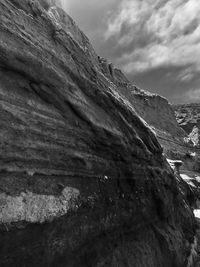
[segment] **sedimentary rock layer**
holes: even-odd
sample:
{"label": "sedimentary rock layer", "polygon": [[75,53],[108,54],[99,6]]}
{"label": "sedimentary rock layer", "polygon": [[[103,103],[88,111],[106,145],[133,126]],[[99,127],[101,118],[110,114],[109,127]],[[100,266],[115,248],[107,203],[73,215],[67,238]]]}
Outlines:
{"label": "sedimentary rock layer", "polygon": [[[59,266],[80,267],[97,266],[176,267],[187,266],[187,261],[194,238],[195,227],[193,214],[189,205],[191,201],[182,181],[175,177],[166,160],[162,155],[163,151],[154,134],[143,120],[139,117],[132,104],[118,92],[118,88],[112,79],[113,75],[112,66],[109,67],[110,79],[102,68],[102,64],[85,36],[68,16],[59,8],[51,7],[43,1],[13,0],[1,0],[0,5],[0,169],[0,266]],[[114,69],[114,73],[121,77],[120,71]]]}

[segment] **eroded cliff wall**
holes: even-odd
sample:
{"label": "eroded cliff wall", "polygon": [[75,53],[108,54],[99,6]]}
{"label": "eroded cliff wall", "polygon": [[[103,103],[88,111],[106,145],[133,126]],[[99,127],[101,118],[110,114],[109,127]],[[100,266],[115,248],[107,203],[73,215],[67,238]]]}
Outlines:
{"label": "eroded cliff wall", "polygon": [[101,71],[109,81],[113,85],[115,86],[116,90],[127,103],[133,107],[139,116],[145,120],[145,121],[154,132],[163,148],[165,154],[168,154],[171,150],[180,151],[181,154],[185,154],[187,150],[187,144],[184,143],[184,139],[187,135],[185,131],[180,127],[176,119],[173,107],[166,99],[156,94],[154,94],[139,88],[129,81],[125,76],[122,71],[113,67],[113,65],[106,60],[98,56]]}
{"label": "eroded cliff wall", "polygon": [[200,104],[198,103],[194,103],[192,104],[186,104],[178,105],[174,105],[174,109],[177,120],[181,128],[183,128],[186,133],[187,133],[188,137],[188,142],[195,147],[199,147],[200,145]]}
{"label": "eroded cliff wall", "polygon": [[[69,17],[59,8],[42,6],[38,1],[18,0],[1,0],[0,5],[0,78],[0,189],[0,266],[54,266],[85,267],[92,266],[179,267],[186,266],[194,238],[195,228],[194,218],[190,207],[191,201],[187,190],[183,190],[185,184],[174,175],[166,160],[162,155],[163,151],[153,132],[139,116],[130,102],[120,94],[115,82],[103,73],[102,64],[91,47],[88,40]],[[112,65],[108,69],[113,78]]]}

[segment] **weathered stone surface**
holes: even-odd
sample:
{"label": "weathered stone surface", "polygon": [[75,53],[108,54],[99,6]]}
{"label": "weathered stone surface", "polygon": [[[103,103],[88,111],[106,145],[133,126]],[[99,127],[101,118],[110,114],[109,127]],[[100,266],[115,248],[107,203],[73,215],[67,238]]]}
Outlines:
{"label": "weathered stone surface", "polygon": [[10,196],[3,192],[0,196],[1,208],[0,219],[1,223],[7,224],[15,222],[22,222],[22,221],[34,223],[44,223],[45,221],[49,221],[55,218],[66,214],[70,208],[70,210],[77,208],[76,201],[79,195],[79,191],[70,187],[64,189],[59,197],[58,196],[44,195],[38,195],[31,192],[22,193],[18,196]]}
{"label": "weathered stone surface", "polygon": [[123,73],[119,70],[114,68],[110,68],[110,64],[104,58],[98,57],[100,64],[100,68],[103,73],[116,87],[116,91],[124,98],[125,98],[129,105],[133,106],[139,116],[143,118],[156,135],[166,155],[170,156],[172,152],[180,154],[185,155],[188,150],[188,145],[184,141],[186,134],[184,130],[180,127],[176,119],[172,105],[164,98],[156,94],[153,94],[144,90],[140,89],[129,81],[127,79]]}
{"label": "weathered stone surface", "polygon": [[187,134],[188,135],[186,141],[188,142],[195,147],[199,147],[200,143],[200,136],[199,132],[200,128],[200,104],[196,103],[192,104],[175,105],[174,108],[176,117],[179,124],[185,131]]}
{"label": "weathered stone surface", "polygon": [[[181,146],[175,148],[172,154],[176,154],[179,159],[183,160],[184,164],[182,170],[183,168],[183,172],[187,171],[200,172],[200,151],[199,142],[200,138],[199,135],[199,131],[200,127],[199,122],[200,116],[199,118],[200,105],[198,104],[184,104],[182,105],[177,105],[173,106],[175,113],[177,121],[182,129],[186,132],[185,133]],[[182,147],[181,149],[179,148]]]}
{"label": "weathered stone surface", "polygon": [[17,267],[27,266],[86,267],[92,266],[179,267],[187,266],[187,261],[194,238],[195,228],[194,219],[187,194],[183,190],[185,184],[174,175],[166,160],[162,155],[163,150],[152,131],[138,115],[131,102],[120,91],[119,84],[127,86],[122,73],[109,64],[109,77],[96,55],[88,40],[69,17],[61,9],[45,5],[45,1],[13,0],[1,0],[0,6],[0,171],[0,266]]}

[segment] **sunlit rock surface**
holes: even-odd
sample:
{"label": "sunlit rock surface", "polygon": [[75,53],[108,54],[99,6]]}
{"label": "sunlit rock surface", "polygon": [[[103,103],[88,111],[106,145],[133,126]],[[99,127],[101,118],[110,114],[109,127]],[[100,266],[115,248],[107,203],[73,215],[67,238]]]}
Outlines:
{"label": "sunlit rock surface", "polygon": [[[1,0],[0,6],[0,144],[0,266],[13,267],[31,266],[82,267],[94,266],[177,267],[187,266],[192,244],[194,243],[195,225],[186,184],[175,175],[162,154],[163,150],[152,131],[144,120],[139,117],[136,105],[121,93],[122,87],[127,87],[129,83],[120,71],[113,68],[112,64],[106,62],[96,55],[87,38],[78,28],[70,17],[61,10],[44,1],[14,0]],[[139,96],[144,102],[145,96]]]}
{"label": "sunlit rock surface", "polygon": [[200,148],[200,132],[199,134],[200,128],[200,105],[199,103],[195,103],[193,104],[189,104],[175,105],[174,108],[176,117],[178,122],[181,128],[182,127],[184,129],[188,136],[186,141],[192,145],[192,146]]}

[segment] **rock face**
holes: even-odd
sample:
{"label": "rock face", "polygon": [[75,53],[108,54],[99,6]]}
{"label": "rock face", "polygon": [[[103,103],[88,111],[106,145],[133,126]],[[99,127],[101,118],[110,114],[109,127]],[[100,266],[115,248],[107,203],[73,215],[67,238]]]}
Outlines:
{"label": "rock face", "polygon": [[176,119],[173,108],[166,99],[156,94],[153,94],[144,90],[138,88],[134,85],[128,81],[124,74],[118,69],[114,68],[112,64],[107,62],[108,61],[98,56],[98,58],[100,65],[100,69],[103,73],[115,87],[116,91],[120,94],[121,97],[125,99],[127,104],[133,107],[139,116],[143,118],[156,135],[163,149],[165,154],[169,153],[173,150],[180,151],[180,153],[185,154],[187,150],[186,144],[184,143],[184,139],[186,135],[185,131],[180,127]]}
{"label": "rock face", "polygon": [[139,116],[141,116],[154,130],[157,134],[158,138],[164,135],[170,135],[174,137],[179,139],[184,138],[185,134],[184,130],[182,130],[177,122],[174,112],[173,108],[166,99],[156,94],[153,94],[144,90],[138,88],[127,80],[127,79],[121,71],[117,69],[113,68],[112,64],[107,62],[105,59],[99,57],[100,64],[104,75],[116,85],[116,89],[120,95],[126,99],[135,109]]}
{"label": "rock face", "polygon": [[196,103],[192,104],[175,105],[174,108],[176,117],[179,124],[184,130],[187,134],[188,135],[187,140],[190,144],[196,147],[199,147],[200,145],[200,104]]}
{"label": "rock face", "polygon": [[186,170],[191,171],[196,171],[200,172],[200,146],[199,148],[200,142],[200,132],[199,134],[200,126],[200,104],[186,104],[182,105],[177,105],[173,106],[175,113],[177,121],[182,129],[184,130],[185,134],[184,139],[182,143],[182,149],[176,149],[176,152],[178,152],[179,156],[184,162],[184,166]]}
{"label": "rock face", "polygon": [[115,69],[96,55],[88,40],[75,24],[72,19],[59,8],[51,7],[47,1],[12,0],[1,0],[0,8],[0,143],[0,266],[7,267],[37,266],[86,267],[92,266],[179,267],[187,266],[191,245],[194,241],[195,228],[194,219],[190,206],[191,200],[185,186],[184,182],[174,175],[166,160],[162,155],[163,150],[152,131],[139,116],[139,105],[134,108],[134,100],[128,100],[121,91],[130,84],[119,70]]}
{"label": "rock face", "polygon": [[[179,124],[186,133],[185,138],[185,142],[189,147],[187,155],[184,160],[184,165],[181,171],[181,177],[185,180],[196,195],[197,199],[194,212],[198,224],[199,226],[200,220],[200,173],[200,116],[200,103],[192,103],[194,104],[189,104],[175,105],[174,108],[176,117]],[[195,251],[198,252],[195,254],[200,255],[200,239],[199,228],[197,231],[197,242]],[[200,259],[198,255],[197,262],[195,266],[199,265]]]}

